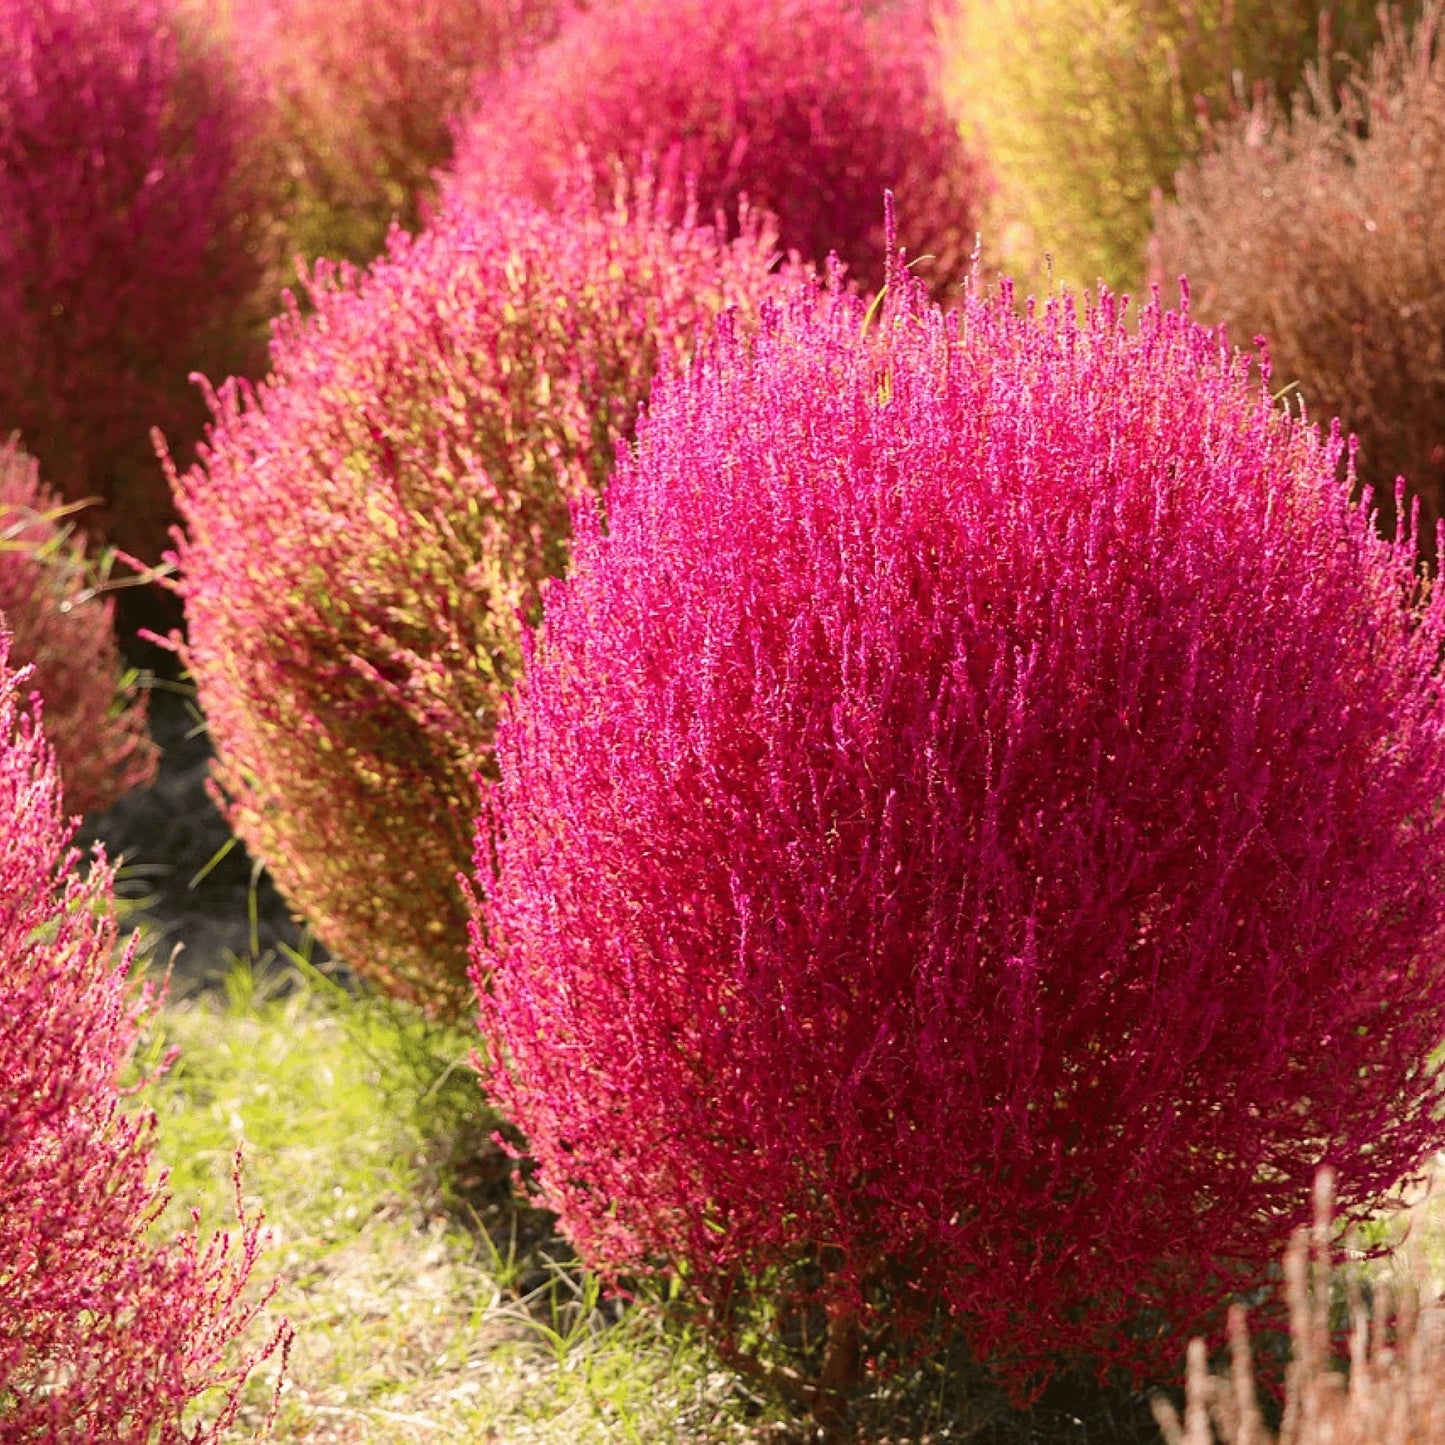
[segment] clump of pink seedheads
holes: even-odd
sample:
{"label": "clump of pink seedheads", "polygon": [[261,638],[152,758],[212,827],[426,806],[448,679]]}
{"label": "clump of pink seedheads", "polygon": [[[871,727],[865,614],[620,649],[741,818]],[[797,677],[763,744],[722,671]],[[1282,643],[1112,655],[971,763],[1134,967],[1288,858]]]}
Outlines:
{"label": "clump of pink seedheads", "polygon": [[92,576],[83,551],[60,523],[58,502],[40,485],[37,465],[12,442],[0,447],[0,618],[11,635],[11,659],[31,668],[29,683],[44,701],[46,733],[64,783],[66,809],[75,814],[106,808],[126,792],[147,785],[154,777],[158,755],[147,734],[144,699],[129,688],[114,636],[112,603],[90,591]]}
{"label": "clump of pink seedheads", "polygon": [[523,617],[537,614],[543,581],[563,570],[569,551],[569,507],[602,484],[660,362],[681,363],[717,309],[730,304],[751,315],[774,284],[772,239],[751,221],[730,245],[714,229],[666,222],[667,201],[642,187],[602,212],[578,194],[556,215],[504,200],[481,212],[457,207],[414,241],[399,232],[369,274],[319,265],[308,289],[308,315],[295,306],[275,328],[268,381],[254,389],[228,382],[213,398],[215,422],[198,466],[177,482],[188,533],[176,548],[190,631],[185,654],[219,753],[216,774],[236,830],[327,945],[375,985],[447,1013],[465,1007],[468,910],[456,878],[469,869],[477,769],[488,770],[495,710],[518,665]]}
{"label": "clump of pink seedheads", "polygon": [[[54,761],[35,716],[22,700],[29,680],[8,665],[8,640],[0,635],[0,1117],[0,1436],[10,1445],[70,1445],[81,1440],[121,1445],[178,1445],[221,1440],[238,1417],[240,1389],[259,1358],[281,1346],[284,1326],[258,1354],[242,1356],[236,1343],[264,1306],[247,1289],[261,1247],[260,1218],[241,1216],[239,1234],[202,1241],[194,1230],[161,1240],[154,1226],[167,1200],[152,1164],[154,1117],[122,1107],[122,1084],[149,1001],[127,981],[134,948],[118,953],[110,868],[98,857],[85,878],[77,870]],[[193,1418],[202,1398],[212,1400],[209,1423]]]}
{"label": "clump of pink seedheads", "polygon": [[895,272],[883,319],[870,330],[861,302],[803,294],[766,314],[755,340],[725,330],[691,373],[661,384],[606,496],[607,522],[580,512],[572,576],[547,592],[542,628],[498,737],[494,829],[480,836],[474,954],[489,1090],[527,1136],[544,1195],[586,1262],[613,1276],[672,1269],[734,1359],[764,1319],[763,1361],[803,1341],[793,1388],[822,1409],[904,1341],[952,1322],[999,1377],[1023,1394],[1060,1362],[1169,1376],[1183,1341],[1231,1291],[1258,1285],[1298,1217],[1317,1165],[1339,1164],[1347,1215],[1381,1198],[1440,1139],[1432,1052],[1445,1036],[1445,703],[1439,679],[1445,600],[1419,600],[1409,552],[1377,539],[1340,478],[1341,445],[1276,409],[1257,370],[1215,334],[1151,303],[1132,325],[1114,297],[1017,310],[1007,290],[942,314]]}
{"label": "clump of pink seedheads", "polygon": [[80,518],[88,529],[152,563],[158,559],[175,514],[148,436],[159,425],[178,450],[198,437],[206,411],[188,376],[195,369],[229,371],[249,362],[257,340],[251,306],[264,271],[259,182],[246,157],[254,137],[252,111],[222,54],[202,42],[182,0],[0,0],[0,331],[6,351],[0,374],[0,436],[17,430],[50,484],[67,501],[100,500]]}
{"label": "clump of pink seedheads", "polygon": [[599,165],[653,156],[694,181],[701,212],[734,214],[741,196],[777,215],[782,246],[821,266],[834,250],[867,289],[880,283],[884,256],[881,198],[885,186],[898,193],[902,237],[922,260],[920,273],[937,292],[963,278],[987,184],[982,163],[965,145],[941,98],[938,58],[928,6],[915,0],[868,5],[858,0],[617,0],[580,12],[531,64],[479,91],[479,110],[461,135],[453,185],[472,195],[485,195],[499,182],[546,203],[579,147]]}

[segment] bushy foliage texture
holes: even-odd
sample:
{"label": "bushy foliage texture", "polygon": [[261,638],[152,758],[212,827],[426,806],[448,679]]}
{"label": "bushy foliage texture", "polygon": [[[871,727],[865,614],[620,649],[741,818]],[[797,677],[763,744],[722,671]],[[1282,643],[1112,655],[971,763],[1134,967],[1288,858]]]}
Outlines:
{"label": "bushy foliage texture", "polygon": [[259,334],[251,309],[265,264],[258,223],[262,207],[245,162],[253,115],[222,53],[201,43],[176,0],[0,0],[0,330],[6,362],[0,368],[0,435],[18,431],[49,482],[68,501],[100,499],[82,518],[85,527],[151,562],[158,559],[175,514],[148,436],[159,425],[179,452],[198,436],[206,411],[188,376],[194,368],[227,372],[244,366]]}
{"label": "bushy foliage texture", "polygon": [[1157,209],[1154,263],[1162,279],[1189,273],[1202,315],[1226,322],[1236,333],[1267,335],[1280,381],[1292,383],[1315,415],[1338,415],[1359,440],[1358,468],[1388,529],[1396,524],[1396,477],[1403,475],[1422,506],[1421,553],[1436,558],[1435,531],[1445,505],[1445,379],[1438,362],[1445,347],[1445,217],[1439,204],[1445,180],[1445,51],[1441,45],[1442,7],[1430,5],[1411,39],[1397,12],[1367,71],[1334,93],[1317,73],[1296,97],[1292,111],[1263,104],[1221,136],[1209,153],[1179,176],[1177,201]]}
{"label": "bushy foliage texture", "polygon": [[669,225],[644,185],[604,212],[578,193],[559,215],[504,201],[481,213],[458,207],[413,242],[399,232],[369,275],[318,264],[308,291],[309,316],[295,307],[275,328],[269,379],[255,389],[228,383],[213,398],[215,421],[199,465],[177,483],[189,534],[177,546],[190,633],[185,654],[219,753],[216,774],[236,830],[324,941],[376,985],[447,1012],[467,998],[467,909],[456,878],[470,868],[475,769],[488,767],[495,709],[517,666],[523,615],[536,614],[542,582],[566,565],[571,502],[602,484],[660,361],[686,358],[697,331],[726,303],[752,312],[773,283],[771,239],[749,223],[741,240],[725,245],[713,229]]}
{"label": "bushy foliage texture", "polygon": [[920,260],[920,272],[938,291],[961,278],[974,245],[976,223],[987,182],[981,161],[964,146],[941,97],[939,65],[926,3],[904,0],[869,5],[857,0],[609,0],[576,16],[553,44],[504,83],[486,88],[459,145],[455,184],[467,194],[484,194],[497,182],[546,203],[579,147],[600,167],[655,158],[679,184],[692,177],[702,215],[735,214],[741,196],[777,215],[781,244],[820,266],[834,250],[867,288],[879,284],[883,263],[882,192],[888,186],[898,195],[903,239]]}
{"label": "bushy foliage texture", "polygon": [[767,314],[755,342],[725,333],[690,375],[661,384],[607,495],[606,522],[579,519],[572,575],[547,593],[543,624],[496,742],[500,781],[479,844],[474,976],[491,1057],[486,1086],[528,1137],[544,1195],[586,1261],[616,1275],[670,1266],[734,1349],[758,1299],[781,1340],[827,1318],[817,1383],[855,1378],[861,1361],[942,1315],[1017,1389],[1062,1360],[1172,1375],[1180,1342],[1227,1290],[1257,1285],[1299,1214],[1319,1162],[1339,1162],[1350,1211],[1388,1190],[1439,1139],[1431,1052],[1445,1035],[1442,599],[1415,602],[1409,552],[1377,539],[1339,478],[1340,446],[1283,413],[1223,337],[1153,305],[1131,327],[1110,297],[1018,313],[1011,294],[973,294],[950,316],[929,307],[895,274],[890,309],[867,336],[861,303],[804,296]]}
{"label": "bushy foliage texture", "polygon": [[280,179],[279,213],[290,252],[366,264],[383,250],[393,220],[415,232],[433,191],[433,172],[452,156],[452,123],[467,109],[472,89],[554,29],[554,0],[320,0],[254,0],[233,14],[233,42],[265,94],[269,124],[269,148]]}
{"label": "bushy foliage texture", "polygon": [[1013,262],[1041,267],[1046,257],[1057,275],[1092,286],[1100,278],[1115,287],[1135,288],[1144,274],[1152,192],[1170,193],[1176,169],[1199,151],[1208,122],[1239,113],[1257,92],[1286,98],[1321,50],[1331,68],[1365,57],[1379,30],[1373,0],[1088,0],[957,0],[949,30],[950,75],[966,130],[983,146],[998,176],[998,209],[990,228]]}
{"label": "bushy foliage texture", "polygon": [[146,785],[154,776],[157,758],[147,732],[143,699],[126,686],[125,670],[115,642],[111,603],[90,591],[92,575],[84,553],[56,518],[57,502],[40,486],[37,465],[12,442],[0,447],[0,616],[11,637],[10,654],[16,664],[30,667],[30,684],[43,699],[46,734],[64,783],[65,805],[74,814],[104,808],[131,789]]}
{"label": "bushy foliage texture", "polygon": [[[132,950],[118,955],[110,868],[98,858],[84,879],[76,869],[52,756],[35,718],[22,701],[27,679],[8,666],[8,643],[0,637],[0,1107],[0,1437],[10,1445],[71,1445],[79,1440],[121,1445],[177,1445],[230,1438],[242,1386],[257,1357],[239,1355],[235,1344],[262,1306],[245,1292],[260,1246],[260,1220],[242,1216],[240,1234],[203,1241],[194,1229],[164,1240],[149,1234],[166,1201],[152,1163],[153,1117],[121,1108],[123,1075],[130,1062],[147,1002],[127,982]],[[194,1407],[207,1398],[209,1420],[195,1418]]]}

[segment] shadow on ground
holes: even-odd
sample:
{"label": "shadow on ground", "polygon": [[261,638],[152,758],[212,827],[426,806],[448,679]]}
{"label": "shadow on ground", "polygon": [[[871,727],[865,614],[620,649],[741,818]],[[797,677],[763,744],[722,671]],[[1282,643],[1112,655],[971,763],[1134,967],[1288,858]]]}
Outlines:
{"label": "shadow on ground", "polygon": [[156,942],[152,957],[159,966],[172,966],[172,996],[220,988],[234,960],[277,958],[283,947],[307,952],[314,964],[326,964],[326,953],[296,921],[265,871],[253,863],[205,790],[212,750],[192,689],[186,684],[157,679],[150,690],[149,726],[162,755],[154,785],[125,796],[108,810],[85,817],[76,842],[87,854],[94,843],[102,843],[109,858],[122,861],[115,892],[128,903],[124,928],[144,927]]}

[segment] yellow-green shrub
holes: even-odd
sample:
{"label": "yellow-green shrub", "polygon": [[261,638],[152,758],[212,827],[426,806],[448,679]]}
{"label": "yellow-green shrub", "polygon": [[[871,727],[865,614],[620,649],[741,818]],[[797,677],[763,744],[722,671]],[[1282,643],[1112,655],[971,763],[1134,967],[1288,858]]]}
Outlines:
{"label": "yellow-green shrub", "polygon": [[1364,54],[1379,32],[1373,0],[1201,0],[961,0],[948,22],[951,83],[964,128],[983,141],[1000,185],[995,232],[1014,266],[1039,266],[1049,256],[1058,276],[1085,285],[1101,279],[1116,287],[1133,287],[1144,273],[1142,255],[1150,227],[1150,200],[1155,188],[1170,189],[1175,171],[1200,148],[1204,120],[1230,113],[1259,90],[1287,96],[1320,50],[1342,67],[1349,57]]}

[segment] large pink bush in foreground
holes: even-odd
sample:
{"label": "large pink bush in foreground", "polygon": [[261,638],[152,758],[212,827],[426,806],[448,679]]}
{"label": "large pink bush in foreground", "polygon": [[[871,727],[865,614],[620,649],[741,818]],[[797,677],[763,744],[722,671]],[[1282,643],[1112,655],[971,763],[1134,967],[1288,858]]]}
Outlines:
{"label": "large pink bush in foreground", "polygon": [[733,1345],[745,1339],[750,1297],[770,1303],[778,1340],[826,1317],[827,1346],[804,1361],[833,1387],[942,1312],[1016,1389],[1061,1360],[1173,1374],[1182,1342],[1228,1290],[1257,1285],[1298,1217],[1320,1162],[1338,1164],[1350,1212],[1377,1200],[1442,1137],[1429,1054],[1445,1036],[1445,702],[1438,679],[1445,601],[1415,605],[1410,555],[1376,539],[1339,478],[1340,448],[1273,407],[1259,374],[1186,316],[1150,308],[1131,326],[1113,298],[1017,314],[1011,296],[974,296],[948,317],[908,293],[868,335],[861,304],[802,296],[768,316],[756,344],[725,334],[693,373],[660,386],[598,519],[580,522],[572,577],[548,592],[542,629],[498,738],[497,826],[476,859],[487,896],[473,934],[482,1028],[496,1047],[485,1081],[528,1138],[545,1196],[587,1262],[613,1274],[670,1267]]}
{"label": "large pink bush in foreground", "polygon": [[0,0],[0,332],[5,360],[0,369],[0,437],[16,430],[54,488],[68,501],[100,500],[80,518],[87,528],[151,562],[158,560],[173,518],[167,487],[150,442],[150,428],[160,426],[178,451],[199,436],[206,410],[188,375],[196,369],[225,372],[248,365],[260,339],[252,306],[265,271],[262,192],[248,153],[255,139],[253,108],[221,52],[203,43],[181,0]]}
{"label": "large pink bush in foreground", "polygon": [[741,195],[778,215],[780,243],[821,266],[834,250],[869,289],[882,281],[882,192],[888,186],[898,194],[902,239],[920,260],[920,274],[938,291],[963,278],[987,184],[982,162],[964,146],[940,96],[937,56],[927,4],[910,0],[608,0],[574,18],[555,43],[507,80],[482,86],[477,113],[461,135],[453,185],[470,195],[485,195],[496,181],[546,201],[580,146],[600,166],[619,160],[632,165],[648,154],[672,165],[678,178],[693,176],[702,213],[735,213]]}
{"label": "large pink bush in foreground", "polygon": [[[134,1049],[146,1002],[127,982],[131,952],[118,955],[109,866],[98,859],[84,880],[77,871],[52,756],[34,717],[22,703],[28,679],[8,666],[8,640],[0,633],[0,1436],[7,1444],[177,1445],[222,1439],[237,1416],[239,1391],[257,1357],[242,1357],[235,1344],[261,1307],[245,1293],[259,1250],[259,1219],[243,1219],[239,1235],[203,1242],[193,1230],[165,1240],[148,1233],[166,1202],[152,1163],[153,1117],[121,1110],[122,1078]],[[193,1407],[211,1390],[218,1390],[207,1424],[192,1420]]]}
{"label": "large pink bush in foreground", "polygon": [[228,383],[213,399],[215,422],[198,464],[177,485],[188,532],[177,547],[190,634],[185,654],[218,751],[216,774],[236,830],[326,944],[375,985],[447,1013],[467,1002],[467,907],[456,879],[469,868],[478,769],[488,770],[495,711],[519,664],[523,616],[536,615],[544,580],[566,567],[571,502],[602,485],[660,362],[682,362],[718,308],[734,304],[750,315],[773,286],[771,238],[752,225],[730,245],[710,227],[672,226],[645,188],[602,212],[576,196],[556,215],[510,201],[473,213],[458,207],[413,241],[398,233],[370,274],[318,267],[305,316],[295,307],[274,331],[271,376],[255,391]]}
{"label": "large pink bush in foreground", "polygon": [[157,753],[147,734],[145,700],[128,687],[113,629],[111,603],[89,591],[92,578],[83,549],[68,537],[55,516],[56,502],[40,485],[37,465],[12,442],[0,446],[0,622],[10,631],[13,661],[31,667],[30,684],[44,702],[46,733],[64,784],[66,811],[78,814],[104,808],[132,789],[147,785],[155,776]]}

